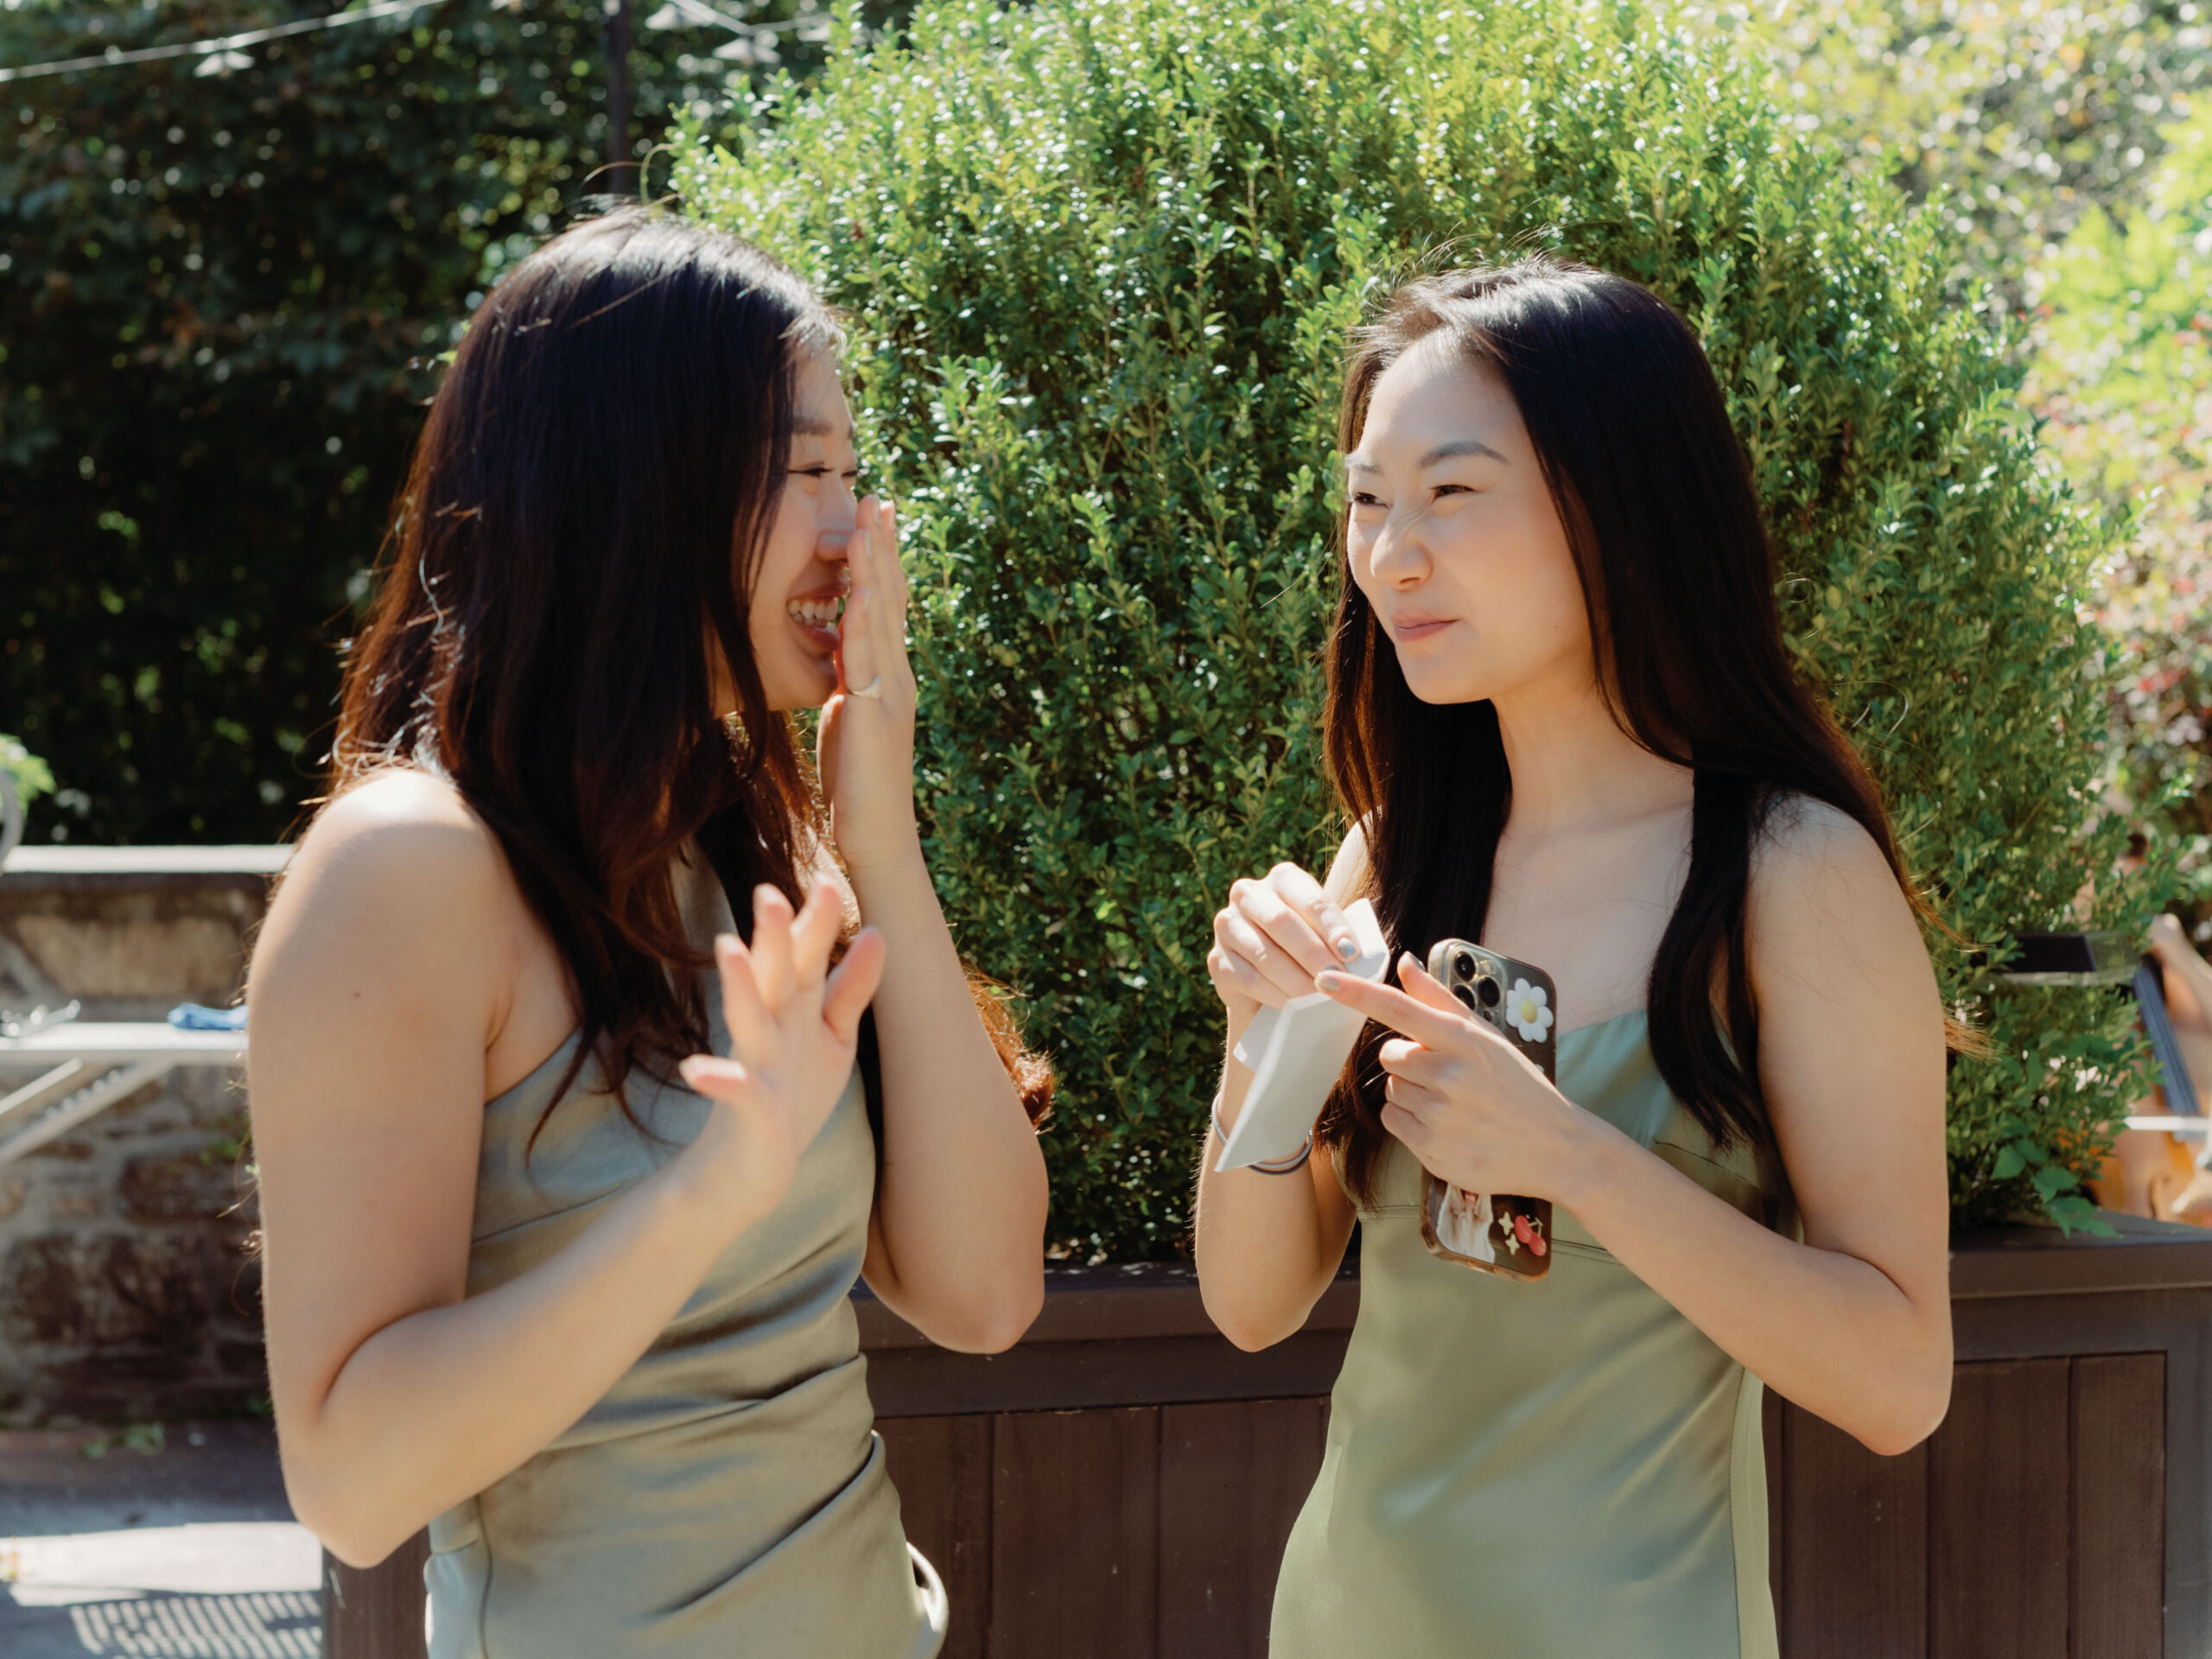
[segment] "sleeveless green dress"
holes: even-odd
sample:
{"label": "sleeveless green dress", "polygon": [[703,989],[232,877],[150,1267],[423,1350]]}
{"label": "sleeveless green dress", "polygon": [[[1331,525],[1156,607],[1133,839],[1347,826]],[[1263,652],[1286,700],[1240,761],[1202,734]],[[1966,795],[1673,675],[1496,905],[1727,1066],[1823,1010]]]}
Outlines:
{"label": "sleeveless green dress", "polygon": [[[432,1522],[428,1567],[432,1659],[760,1659],[815,1654],[851,1659],[928,1659],[943,1642],[946,1599],[932,1572],[906,1545],[874,1422],[849,1294],[860,1272],[874,1183],[874,1146],[856,1072],[776,1211],[732,1243],[654,1344],[585,1416],[518,1469]],[[529,1077],[486,1104],[468,1273],[471,1296],[512,1280],[574,1239],[605,1206],[686,1145],[704,1122],[709,1103],[688,1090],[632,1075],[632,1107],[664,1140],[652,1141],[626,1122],[596,1065],[588,1062],[524,1158],[530,1138],[568,1070],[574,1036]],[[733,925],[718,883],[690,869],[681,872],[693,933],[702,943]],[[728,1043],[710,968],[706,998],[716,1052]]]}
{"label": "sleeveless green dress", "polygon": [[[1594,1241],[1563,1208],[1554,1211],[1554,1254],[1546,1279],[1529,1286],[1446,1262],[1429,1254],[1420,1236],[1420,1166],[1393,1141],[1371,1210],[1361,1212],[1361,1305],[1333,1401],[1323,1466],[1287,1543],[1273,1609],[1272,1659],[1775,1659],[1778,1650],[1769,1585],[1760,1383]],[[1780,1161],[1738,1147],[1722,1154],[1669,1092],[1651,1059],[1641,1011],[1560,1037],[1557,1082],[1568,1098],[1602,1116],[1742,1211],[1781,1231],[1796,1227]]]}

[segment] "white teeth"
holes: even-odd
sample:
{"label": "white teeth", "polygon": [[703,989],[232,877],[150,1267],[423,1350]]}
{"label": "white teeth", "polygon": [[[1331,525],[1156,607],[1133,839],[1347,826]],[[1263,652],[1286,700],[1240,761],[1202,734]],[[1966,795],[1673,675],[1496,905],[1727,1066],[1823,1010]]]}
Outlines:
{"label": "white teeth", "polygon": [[827,600],[789,601],[786,611],[793,619],[812,626],[832,629],[837,625],[842,601],[834,598]]}

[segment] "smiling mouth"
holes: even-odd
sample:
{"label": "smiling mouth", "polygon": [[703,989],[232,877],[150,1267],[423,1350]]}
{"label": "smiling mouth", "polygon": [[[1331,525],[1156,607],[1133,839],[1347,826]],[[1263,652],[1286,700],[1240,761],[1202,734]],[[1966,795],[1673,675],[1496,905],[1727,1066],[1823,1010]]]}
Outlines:
{"label": "smiling mouth", "polygon": [[833,594],[830,595],[793,600],[787,604],[787,614],[807,627],[835,632],[841,618],[845,601],[843,594]]}
{"label": "smiling mouth", "polygon": [[847,596],[843,591],[833,590],[788,601],[785,610],[807,652],[828,665],[842,645],[841,620]]}

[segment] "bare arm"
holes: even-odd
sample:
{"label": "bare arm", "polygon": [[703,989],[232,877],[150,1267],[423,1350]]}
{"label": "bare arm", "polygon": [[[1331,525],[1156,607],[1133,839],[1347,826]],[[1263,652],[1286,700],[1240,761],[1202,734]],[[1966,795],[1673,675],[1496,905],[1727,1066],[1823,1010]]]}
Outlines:
{"label": "bare arm", "polygon": [[968,1351],[998,1352],[1016,1342],[1042,1306],[1046,1184],[1043,1157],[1019,1096],[982,1023],[922,854],[912,800],[916,687],[905,646],[906,590],[889,509],[863,502],[848,551],[851,583],[840,664],[845,683],[878,690],[871,699],[841,691],[824,711],[819,770],[830,797],[833,831],[863,918],[887,939],[897,969],[887,976],[874,1004],[882,1067],[883,1145],[864,1276],[883,1301],[942,1346]]}
{"label": "bare arm", "polygon": [[[1325,1154],[1318,1154],[1294,1173],[1272,1175],[1248,1167],[1217,1173],[1221,1141],[1210,1130],[1201,1155],[1196,1208],[1195,1254],[1204,1304],[1217,1325],[1238,1346],[1252,1351],[1279,1342],[1300,1329],[1340,1267],[1356,1216]],[[1234,1049],[1261,1006],[1275,1006],[1314,989],[1313,973],[1338,960],[1334,942],[1351,936],[1340,906],[1364,880],[1363,845],[1356,830],[1342,846],[1324,886],[1294,867],[1281,866],[1263,882],[1238,882],[1216,923],[1216,943],[1208,962],[1228,1014],[1227,1048],[1219,1088],[1223,1128],[1234,1128],[1252,1080],[1251,1071],[1234,1058]]]}
{"label": "bare arm", "polygon": [[1384,1122],[1434,1173],[1473,1191],[1529,1192],[1563,1204],[1621,1262],[1767,1384],[1883,1453],[1903,1452],[1933,1432],[1947,1407],[1952,1363],[1943,1132],[1944,1045],[1937,991],[1916,921],[1872,840],[1838,813],[1805,808],[1755,868],[1750,920],[1751,971],[1761,1017],[1761,1074],[1776,1136],[1805,1223],[1802,1244],[1773,1233],[1697,1185],[1599,1118],[1567,1103],[1501,1037],[1468,1017],[1409,957],[1400,966],[1403,993],[1335,975],[1325,988],[1405,1034],[1382,1051],[1390,1081]]}
{"label": "bare arm", "polygon": [[[407,776],[369,785],[331,807],[308,837],[272,910],[252,965],[250,1069],[266,1249],[265,1300],[271,1381],[287,1484],[296,1510],[342,1560],[378,1561],[431,1518],[515,1469],[577,1420],[649,1346],[727,1243],[782,1198],[798,1157],[849,1074],[852,1036],[882,957],[880,942],[849,955],[825,1007],[818,964],[809,990],[804,963],[835,937],[835,899],[818,899],[797,951],[803,969],[783,1009],[738,1047],[755,1069],[690,1147],[613,1203],[569,1247],[496,1290],[464,1300],[489,1036],[505,1011],[512,898],[495,845],[442,786]],[[726,987],[753,982],[742,950],[722,959]],[[788,907],[760,920],[756,938],[790,934]]]}
{"label": "bare arm", "polygon": [[1018,1094],[984,1029],[918,844],[894,865],[851,872],[862,915],[890,941],[902,969],[887,979],[874,1002],[883,1081],[883,1150],[865,1273],[870,1287],[897,1312],[943,1347],[994,1353],[1014,1345],[1042,1307],[1046,1185],[1043,1156]]}

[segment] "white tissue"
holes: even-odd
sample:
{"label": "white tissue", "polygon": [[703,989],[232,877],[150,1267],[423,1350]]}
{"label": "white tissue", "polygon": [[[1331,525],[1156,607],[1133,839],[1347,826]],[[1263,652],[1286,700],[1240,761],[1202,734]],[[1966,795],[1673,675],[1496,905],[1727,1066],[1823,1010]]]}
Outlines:
{"label": "white tissue", "polygon": [[[1217,1166],[1217,1172],[1294,1157],[1303,1147],[1365,1023],[1364,1015],[1318,992],[1291,1001],[1281,1008],[1263,1007],[1256,1014],[1234,1052],[1236,1058],[1255,1074]],[[1369,900],[1363,898],[1344,907],[1361,955],[1339,970],[1374,982],[1382,979],[1391,957]]]}

